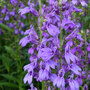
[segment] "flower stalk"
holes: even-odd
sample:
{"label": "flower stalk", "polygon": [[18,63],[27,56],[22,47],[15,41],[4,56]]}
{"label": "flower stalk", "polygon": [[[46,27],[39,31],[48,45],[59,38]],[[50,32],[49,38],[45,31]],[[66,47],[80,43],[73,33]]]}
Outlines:
{"label": "flower stalk", "polygon": [[[42,26],[42,22],[41,9],[41,0],[39,0],[39,4],[40,12],[40,43],[42,40],[42,29],[41,31]],[[44,85],[45,87],[44,82],[45,81],[42,81],[42,90],[46,90],[45,89]]]}
{"label": "flower stalk", "polygon": [[41,29],[42,25],[42,21],[41,10],[41,0],[39,0],[39,4],[40,12],[40,41],[42,41],[42,30]]}
{"label": "flower stalk", "polygon": [[[62,36],[63,38],[62,31],[62,26],[61,26],[60,39],[60,50],[62,53]],[[61,1],[63,0],[59,0],[60,11],[61,15],[60,13],[61,22],[62,24],[62,14],[61,5]],[[61,59],[62,57],[60,55],[60,70],[61,68],[61,61],[62,63]]]}
{"label": "flower stalk", "polygon": [[[73,12],[75,11],[76,13],[81,12],[82,12],[82,9],[78,9],[76,6],[78,2],[76,2],[73,0],[72,0],[68,2],[68,0],[59,0],[59,3],[58,0],[48,0],[48,6],[44,5],[41,5],[41,0],[39,0],[39,14],[38,12],[34,7],[30,7],[30,3],[29,2],[29,7],[25,7],[25,8],[20,10],[21,13],[24,14],[30,12],[34,15],[37,16],[39,21],[38,22],[40,33],[39,37],[38,36],[34,29],[34,26],[30,25],[30,29],[25,31],[24,34],[24,35],[28,35],[27,34],[29,35],[21,39],[19,44],[23,45],[21,46],[23,47],[27,45],[28,43],[32,43],[32,47],[30,47],[29,52],[30,55],[31,53],[30,60],[30,64],[24,66],[24,70],[28,70],[28,72],[25,77],[24,79],[24,83],[26,83],[28,81],[30,85],[32,83],[32,79],[35,78],[36,80],[41,82],[42,80],[42,90],[47,90],[47,86],[49,90],[50,89],[50,85],[49,88],[46,81],[50,80],[50,82],[53,82],[53,86],[57,88],[57,90],[63,89],[79,90],[80,85],[79,84],[77,79],[83,80],[81,79],[83,78],[79,77],[81,75],[82,69],[81,69],[83,66],[79,60],[80,60],[83,58],[81,58],[84,54],[82,48],[81,49],[83,40],[84,41],[82,37],[78,32],[79,32],[81,26],[77,20],[76,21],[72,18],[74,17]],[[67,83],[65,83],[65,80],[67,80],[69,86],[65,87]],[[82,6],[86,5],[86,3],[85,2],[81,2]],[[63,43],[63,41],[65,38],[65,43]],[[77,76],[75,79],[72,77]],[[65,49],[62,49],[62,47],[65,47]],[[36,88],[34,87],[31,85],[32,88]],[[74,86],[72,88],[72,85],[76,85]],[[38,37],[39,38],[41,39],[39,41]],[[26,9],[28,10],[26,13]],[[75,39],[77,43],[75,43]],[[82,61],[82,63],[84,63],[83,60]],[[27,78],[31,78],[30,80]],[[32,67],[33,69],[29,68]],[[25,12],[22,11],[24,10]],[[57,61],[60,60],[59,62]],[[60,26],[60,30],[59,28]],[[43,34],[42,33],[43,30]],[[65,36],[64,34],[65,32]],[[43,37],[41,36],[43,35]],[[37,50],[37,54],[36,52]],[[60,53],[61,51],[61,55]],[[77,54],[78,52],[78,56]],[[57,68],[57,72],[56,70]],[[43,21],[44,20],[46,21]],[[77,45],[78,44],[80,45]],[[38,47],[39,46],[41,47]]]}
{"label": "flower stalk", "polygon": [[[62,26],[61,24],[61,28],[60,37],[60,50],[62,53]],[[60,16],[61,22],[62,24],[62,14],[61,1],[63,0],[59,0],[60,12]],[[62,59],[61,61],[62,57],[60,54],[60,70],[61,68]],[[57,89],[60,90],[60,88]]]}

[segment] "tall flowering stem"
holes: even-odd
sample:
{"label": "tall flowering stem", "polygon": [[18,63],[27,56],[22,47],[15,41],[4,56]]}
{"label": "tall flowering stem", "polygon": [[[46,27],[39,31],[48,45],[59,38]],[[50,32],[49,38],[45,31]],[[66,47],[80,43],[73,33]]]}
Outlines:
{"label": "tall flowering stem", "polygon": [[[63,35],[62,34],[62,26],[61,26],[60,39],[60,51],[62,51],[62,39]],[[60,13],[61,23],[62,21],[62,8],[61,8],[60,9]],[[61,7],[61,2],[63,0],[59,0],[59,6]],[[61,61],[62,63],[61,59],[61,55],[60,58],[60,70],[61,68]]]}
{"label": "tall flowering stem", "polygon": [[[86,64],[86,82],[87,84],[88,72],[88,65]],[[87,58],[88,54],[87,50],[85,50],[85,57],[86,63],[88,61],[88,56]],[[87,43],[86,42],[87,42],[86,35],[88,33],[84,32],[85,33],[84,40],[85,38],[85,47],[87,47]]]}
{"label": "tall flowering stem", "polygon": [[39,4],[40,12],[40,41],[42,41],[42,30],[41,29],[42,25],[42,21],[41,10],[41,0],[39,0]]}
{"label": "tall flowering stem", "polygon": [[[41,9],[41,0],[39,0],[39,4],[40,12],[40,43],[42,40],[42,29],[41,31],[42,26],[42,22]],[[44,88],[44,81],[42,81],[42,90],[44,90],[45,86]]]}
{"label": "tall flowering stem", "polygon": [[[40,39],[39,41],[38,36],[34,29],[34,25],[30,25],[30,29],[25,31],[24,34],[24,35],[28,34],[29,35],[21,39],[19,44],[23,45],[21,46],[23,47],[27,45],[28,43],[32,43],[32,48],[31,46],[28,52],[30,55],[31,53],[30,60],[30,64],[24,66],[24,70],[28,70],[28,72],[25,77],[24,79],[24,83],[28,82],[30,86],[32,89],[30,90],[37,89],[34,87],[32,82],[34,77],[37,81],[43,82],[42,83],[42,90],[45,90],[45,87],[44,82],[53,82],[53,84],[54,88],[58,88],[60,90],[79,90],[79,87],[83,85],[82,79],[84,72],[83,67],[84,69],[84,61],[82,57],[84,57],[84,53],[81,47],[82,47],[84,43],[84,39],[82,37],[79,33],[81,26],[79,22],[80,21],[75,20],[75,15],[74,17],[73,13],[79,13],[83,11],[82,9],[78,9],[77,5],[81,3],[82,7],[88,5],[84,2],[86,1],[81,1],[81,2],[73,0],[67,1],[69,0],[58,0],[49,0],[47,1],[48,5],[42,5],[41,7],[41,0],[39,0],[39,8],[40,6],[39,15],[38,12],[33,6],[31,2],[30,4],[30,0],[29,0],[28,5],[28,7],[23,8],[25,9],[20,9],[21,14],[24,14],[29,12],[38,17],[39,26],[40,32]],[[63,29],[65,32],[65,43],[63,43]],[[48,89],[52,88],[53,87],[48,84],[49,85]],[[25,12],[22,11],[24,10]],[[63,50],[62,48],[63,46]],[[77,54],[78,52],[78,56]],[[59,63],[58,61],[59,59]]]}

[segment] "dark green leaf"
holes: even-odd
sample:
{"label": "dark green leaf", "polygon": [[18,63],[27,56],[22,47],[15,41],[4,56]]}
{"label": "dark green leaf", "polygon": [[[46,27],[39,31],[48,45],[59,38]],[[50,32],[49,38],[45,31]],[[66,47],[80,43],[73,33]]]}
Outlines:
{"label": "dark green leaf", "polygon": [[9,65],[10,61],[10,58],[6,56],[4,55],[6,54],[4,54],[0,56],[0,60],[1,59],[3,64],[9,73],[9,70],[10,68],[9,69],[10,65],[9,67],[10,63]]}
{"label": "dark green leaf", "polygon": [[11,47],[7,46],[5,46],[6,51],[10,54],[13,58],[18,60],[19,57],[18,56],[16,53],[16,51],[14,51]]}
{"label": "dark green leaf", "polygon": [[12,83],[6,82],[2,82],[0,83],[0,87],[3,86],[14,87],[18,87],[18,85]]}
{"label": "dark green leaf", "polygon": [[1,76],[2,76],[8,80],[9,80],[13,81],[18,82],[18,79],[15,77],[11,75],[7,74],[1,74]]}
{"label": "dark green leaf", "polygon": [[6,25],[2,23],[0,23],[0,28],[10,32],[15,32],[11,29]]}

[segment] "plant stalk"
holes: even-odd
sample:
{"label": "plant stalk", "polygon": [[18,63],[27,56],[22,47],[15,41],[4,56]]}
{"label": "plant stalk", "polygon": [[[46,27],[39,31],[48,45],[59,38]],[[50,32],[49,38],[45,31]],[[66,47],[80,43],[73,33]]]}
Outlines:
{"label": "plant stalk", "polygon": [[40,12],[40,41],[42,41],[42,29],[41,31],[42,25],[42,21],[41,10],[41,0],[39,0],[39,4]]}
{"label": "plant stalk", "polygon": [[[42,21],[41,10],[42,6],[41,8],[41,0],[39,0],[39,4],[40,12],[40,43],[42,40],[42,29],[41,31],[42,25]],[[45,90],[45,85],[43,80],[42,83],[42,90]]]}
{"label": "plant stalk", "polygon": [[[62,26],[61,26],[60,39],[60,50],[62,53],[62,40],[63,42],[62,38],[63,37],[62,33],[63,35],[62,30]],[[61,1],[63,0],[59,0],[60,12],[60,16],[61,22],[62,24],[62,14]],[[61,61],[62,58],[62,55],[60,55],[60,70],[61,68],[62,59]],[[60,88],[57,89],[60,90]]]}
{"label": "plant stalk", "polygon": [[[62,42],[63,40],[62,39],[63,35],[62,30],[62,26],[61,26],[60,39],[60,50],[62,53]],[[61,22],[62,24],[62,14],[61,5],[61,1],[63,0],[59,0],[60,11],[61,15],[60,13]],[[62,54],[60,57],[60,68],[61,70],[61,65],[62,61],[61,60],[62,56],[61,58]]]}

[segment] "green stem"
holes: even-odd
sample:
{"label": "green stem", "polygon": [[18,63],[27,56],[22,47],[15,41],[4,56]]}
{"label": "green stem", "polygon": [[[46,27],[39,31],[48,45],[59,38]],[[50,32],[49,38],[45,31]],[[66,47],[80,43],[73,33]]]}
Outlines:
{"label": "green stem", "polygon": [[[62,26],[61,28],[60,39],[60,50],[62,53]],[[61,66],[62,60],[61,62],[62,56],[61,54],[60,59],[60,68],[61,70]]]}
{"label": "green stem", "polygon": [[[62,38],[63,36],[62,30],[62,26],[61,26],[60,39],[60,50],[62,53],[62,40],[63,42]],[[59,0],[60,12],[61,24],[62,22],[62,11],[61,8],[62,10],[61,5],[61,1],[63,0]],[[61,68],[62,59],[61,61],[62,58],[62,55],[60,55],[60,70]],[[57,89],[60,90],[60,88]]]}
{"label": "green stem", "polygon": [[[85,49],[87,47],[87,43],[86,43],[88,39],[87,38],[86,36],[87,32],[88,31],[86,31],[88,29],[86,24],[88,23],[85,21],[85,25],[84,29],[85,29],[87,29],[85,30],[84,31],[85,37]],[[85,64],[86,68],[86,83],[88,86],[89,83],[87,77],[88,79],[88,75],[89,65],[86,63],[86,66]],[[88,52],[89,51],[85,50],[85,58],[86,62],[88,61]],[[89,11],[90,13],[90,8],[88,7],[88,8],[87,12],[85,8],[85,11],[87,14],[88,17],[90,15]],[[90,2],[89,0],[88,6],[89,6],[90,6]],[[90,36],[90,32],[88,36],[89,38]]]}
{"label": "green stem", "polygon": [[[63,36],[62,33],[63,35],[62,30],[62,26],[61,26],[60,39],[60,50],[62,53],[62,38]],[[61,5],[61,1],[63,0],[59,0],[60,11],[61,15],[60,14],[61,21],[62,23],[62,14]],[[61,60],[62,56],[61,58],[62,54],[60,57],[60,70],[61,68],[61,64],[62,62]]]}
{"label": "green stem", "polygon": [[[62,26],[61,26],[60,39],[60,50],[62,53],[62,36],[63,38],[62,33]],[[62,23],[62,14],[61,5],[61,1],[63,0],[59,0],[60,11],[60,15],[61,21]],[[60,55],[60,70],[61,68],[62,59],[61,61],[62,58],[62,55]],[[60,90],[60,88],[57,89]]]}
{"label": "green stem", "polygon": [[45,90],[45,84],[43,80],[42,83],[42,90]]}
{"label": "green stem", "polygon": [[[39,4],[40,12],[40,43],[42,40],[42,29],[41,31],[42,25],[42,21],[41,10],[42,6],[41,8],[41,0],[39,0]],[[43,82],[42,80],[42,90],[45,90],[44,80]]]}
{"label": "green stem", "polygon": [[41,29],[42,25],[42,21],[41,10],[41,0],[39,0],[39,4],[40,12],[40,41],[42,41],[42,30]]}
{"label": "green stem", "polygon": [[[88,82],[87,77],[88,79],[88,68],[87,62],[86,64],[86,84]],[[88,54],[86,49],[85,51],[85,58],[86,62],[88,61],[88,56],[87,58]],[[87,46],[87,42],[86,44],[87,41],[86,36],[86,32],[85,30],[85,49]]]}

